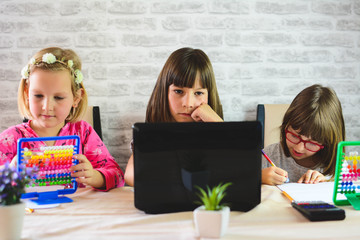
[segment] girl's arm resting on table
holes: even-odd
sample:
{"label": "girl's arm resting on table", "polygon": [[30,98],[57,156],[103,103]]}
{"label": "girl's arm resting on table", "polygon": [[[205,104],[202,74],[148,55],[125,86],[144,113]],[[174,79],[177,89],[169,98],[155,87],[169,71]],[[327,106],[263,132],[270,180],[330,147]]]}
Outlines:
{"label": "girl's arm resting on table", "polygon": [[98,172],[102,174],[105,180],[105,187],[97,190],[107,191],[113,188],[119,187],[123,187],[124,185],[124,176],[122,171],[119,166],[114,167],[116,166],[112,167],[109,167],[96,169]]}
{"label": "girl's arm resting on table", "polygon": [[124,185],[124,181],[122,172],[120,168],[117,164],[112,161],[108,160],[106,166],[97,168],[93,166],[91,162],[83,155],[79,154],[74,156],[79,160],[79,164],[75,165],[71,167],[72,176],[77,178],[76,181],[82,183],[89,185],[100,191],[107,191],[111,189],[116,187],[120,187]]}
{"label": "girl's arm resting on table", "polygon": [[132,154],[130,158],[129,158],[127,166],[125,172],[125,183],[130,186],[134,186],[134,169],[133,156]]}
{"label": "girl's arm resting on table", "polygon": [[272,185],[276,185],[283,184],[287,179],[288,173],[284,170],[280,168],[272,166],[267,168],[262,169],[262,183],[265,184]]}
{"label": "girl's arm resting on table", "polygon": [[[91,181],[97,179],[96,184],[91,185],[97,190],[102,191],[107,191],[113,188],[118,187],[122,187],[124,184],[124,176],[122,171],[120,167],[116,162],[109,152],[105,145],[92,127],[85,122],[86,127],[83,129],[82,134],[83,154],[92,166],[93,170],[96,170]],[[99,184],[103,181],[100,179],[104,179],[104,184]],[[95,187],[101,185],[101,188]]]}

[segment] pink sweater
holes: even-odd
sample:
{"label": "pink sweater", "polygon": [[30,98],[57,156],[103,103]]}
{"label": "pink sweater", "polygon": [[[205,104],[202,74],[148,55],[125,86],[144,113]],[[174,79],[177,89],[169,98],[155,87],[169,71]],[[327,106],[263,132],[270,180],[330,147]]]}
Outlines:
{"label": "pink sweater", "polygon": [[[78,135],[80,138],[80,149],[79,153],[85,155],[92,165],[94,169],[102,173],[105,178],[106,186],[102,191],[107,191],[113,188],[124,186],[124,176],[121,169],[109,152],[104,144],[91,125],[84,121],[80,121],[75,123],[66,123],[64,127],[59,132],[58,136]],[[17,154],[17,140],[21,138],[30,138],[39,137],[30,126],[31,119],[28,123],[23,123],[9,128],[0,134],[0,165],[3,165],[7,161],[11,161]],[[34,142],[27,142],[28,146],[23,146],[29,148],[39,148],[47,145],[43,142],[39,141]],[[69,145],[73,145],[75,144],[73,139],[56,141],[54,146]]]}

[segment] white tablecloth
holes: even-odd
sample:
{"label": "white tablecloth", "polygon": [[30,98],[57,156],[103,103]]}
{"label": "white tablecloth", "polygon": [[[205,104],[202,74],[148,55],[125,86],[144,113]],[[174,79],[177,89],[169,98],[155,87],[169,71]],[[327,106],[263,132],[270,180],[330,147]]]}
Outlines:
{"label": "white tablecloth", "polygon": [[[47,209],[38,209],[31,213],[26,213],[22,235],[22,239],[30,240],[41,239],[75,239],[97,239],[160,239],[168,240],[179,239],[199,239],[194,228],[192,217],[192,212],[185,212],[155,215],[148,215],[136,209],[133,202],[134,196],[133,189],[129,187],[124,187],[105,192],[94,191],[90,188],[79,189],[75,194],[70,195],[74,202],[61,205],[55,208]],[[284,197],[277,187],[262,185],[262,203],[249,212],[231,212],[229,227],[226,234],[222,239],[272,239],[276,240],[287,239],[360,239],[360,211],[356,211],[350,206],[341,207],[346,210],[346,220],[340,221],[310,222],[294,209],[292,208],[288,199]]]}

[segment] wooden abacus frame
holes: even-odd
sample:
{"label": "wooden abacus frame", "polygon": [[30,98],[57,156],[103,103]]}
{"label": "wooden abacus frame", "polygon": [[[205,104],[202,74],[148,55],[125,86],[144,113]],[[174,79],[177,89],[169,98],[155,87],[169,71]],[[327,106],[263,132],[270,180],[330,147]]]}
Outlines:
{"label": "wooden abacus frame", "polygon": [[[26,167],[34,167],[37,169],[36,176],[30,184],[37,187],[59,185],[68,185],[68,188],[60,189],[54,191],[34,192],[30,192],[22,194],[22,198],[29,198],[38,204],[48,204],[72,202],[73,200],[67,197],[59,195],[71,194],[76,192],[78,184],[71,175],[69,168],[73,165],[77,164],[78,160],[73,159],[73,154],[79,154],[80,139],[79,136],[73,135],[69,136],[44,137],[34,138],[22,138],[18,140],[17,151],[17,157],[18,159],[17,164],[18,168],[22,165]],[[68,140],[74,138],[76,145],[54,146],[47,146],[36,149],[23,148],[23,143],[31,142]]]}

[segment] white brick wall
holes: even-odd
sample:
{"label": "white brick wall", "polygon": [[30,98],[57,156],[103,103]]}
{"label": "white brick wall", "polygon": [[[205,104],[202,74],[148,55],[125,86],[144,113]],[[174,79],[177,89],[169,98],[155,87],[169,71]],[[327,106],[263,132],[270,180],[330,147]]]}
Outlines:
{"label": "white brick wall", "polygon": [[348,140],[360,140],[360,0],[193,0],[189,1],[173,0],[85,0],[81,1],[19,0],[0,0],[0,127],[1,131],[21,120],[18,115],[16,104],[16,93],[21,69],[33,54],[44,47],[55,46],[74,49],[82,58],[86,87],[90,96],[90,104],[101,106],[102,121],[105,143],[123,168],[130,154],[131,125],[135,122],[144,120],[146,105],[160,69],[171,52],[181,47],[188,46],[203,49],[209,56],[214,66],[219,92],[224,108],[225,120],[254,120],[257,103],[289,103],[300,90],[314,83],[334,87],[342,102],[346,123]]}

